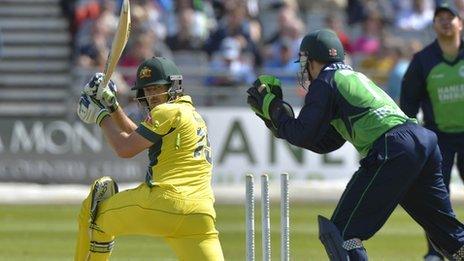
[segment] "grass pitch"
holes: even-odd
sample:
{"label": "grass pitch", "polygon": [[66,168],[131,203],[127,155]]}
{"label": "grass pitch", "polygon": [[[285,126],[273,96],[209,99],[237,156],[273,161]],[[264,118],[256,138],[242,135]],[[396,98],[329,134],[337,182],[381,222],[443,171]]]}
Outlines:
{"label": "grass pitch", "polygon": [[[77,226],[76,217],[79,209],[78,205],[0,205],[0,260],[72,260],[74,251]],[[425,243],[422,231],[402,209],[398,208],[383,228],[371,239],[365,243],[371,260],[421,260],[425,250]],[[336,205],[331,204],[297,203],[291,205],[290,215],[291,235],[291,260],[327,260],[324,250],[318,239],[317,214],[321,214],[329,217]],[[245,213],[243,205],[217,205],[217,226],[220,233],[220,238],[226,260],[245,260]],[[117,239],[111,260],[176,260],[175,256],[160,238],[156,238],[136,236],[124,236]],[[280,259],[280,229],[279,218],[280,214],[278,205],[271,205],[272,257],[275,261]],[[256,207],[256,243],[257,260],[261,260],[261,237],[260,208],[258,203]],[[455,210],[459,218],[464,214],[464,205],[456,205]]]}

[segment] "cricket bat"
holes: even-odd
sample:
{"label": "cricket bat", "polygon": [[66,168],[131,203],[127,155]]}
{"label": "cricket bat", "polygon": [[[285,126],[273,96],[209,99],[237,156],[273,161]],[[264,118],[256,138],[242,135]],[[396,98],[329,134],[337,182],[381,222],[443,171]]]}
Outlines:
{"label": "cricket bat", "polygon": [[102,82],[98,88],[96,97],[98,101],[102,98],[102,94],[107,87],[108,83],[121,55],[128,40],[130,32],[130,26],[131,22],[130,15],[130,7],[129,0],[124,0],[122,6],[120,13],[119,20],[116,33],[114,37],[111,45],[111,49],[107,59],[103,73],[104,73],[104,77]]}

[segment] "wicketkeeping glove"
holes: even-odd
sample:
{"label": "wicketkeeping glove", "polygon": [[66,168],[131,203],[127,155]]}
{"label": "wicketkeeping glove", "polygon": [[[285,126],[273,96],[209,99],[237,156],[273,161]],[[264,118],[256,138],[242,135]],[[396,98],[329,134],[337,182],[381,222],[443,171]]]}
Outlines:
{"label": "wicketkeeping glove", "polygon": [[99,101],[96,97],[99,88],[103,88],[106,86],[100,86],[100,85],[104,78],[104,74],[100,72],[97,72],[85,86],[84,91],[87,95],[100,103],[111,113],[115,111],[119,106],[116,96],[117,88],[115,83],[111,79],[108,84],[108,88],[105,89],[102,94],[102,97]]}
{"label": "wicketkeeping glove", "polygon": [[80,119],[84,122],[89,124],[94,123],[98,124],[99,127],[103,119],[109,116],[107,109],[102,105],[91,97],[84,93],[82,93],[79,101],[77,109],[77,113]]}
{"label": "wicketkeeping glove", "polygon": [[246,91],[249,95],[247,99],[247,103],[249,104],[253,111],[261,117],[265,119],[270,120],[269,109],[272,102],[277,98],[282,100],[282,96],[281,83],[277,77],[269,75],[261,75],[253,84],[253,86]]}
{"label": "wicketkeeping glove", "polygon": [[255,113],[261,118],[269,129],[277,136],[277,128],[276,124],[278,116],[283,112],[293,118],[294,114],[290,105],[282,100],[281,82],[277,77],[268,75],[262,75],[255,81],[252,87],[247,90],[248,95],[247,102]]}

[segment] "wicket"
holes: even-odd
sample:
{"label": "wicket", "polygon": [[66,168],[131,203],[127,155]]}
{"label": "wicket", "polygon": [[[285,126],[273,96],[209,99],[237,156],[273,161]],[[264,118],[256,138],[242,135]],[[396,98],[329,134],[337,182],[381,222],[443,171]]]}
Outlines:
{"label": "wicket", "polygon": [[[289,214],[289,195],[288,184],[289,180],[288,173],[284,173],[280,175],[280,210],[281,240],[281,261],[288,261],[290,258],[290,237]],[[246,254],[246,261],[255,261],[255,215],[254,208],[255,204],[254,195],[254,178],[252,174],[247,174],[246,177]],[[267,261],[271,260],[271,242],[270,207],[269,184],[269,178],[267,174],[261,174],[261,187],[262,237],[262,242],[263,260]]]}

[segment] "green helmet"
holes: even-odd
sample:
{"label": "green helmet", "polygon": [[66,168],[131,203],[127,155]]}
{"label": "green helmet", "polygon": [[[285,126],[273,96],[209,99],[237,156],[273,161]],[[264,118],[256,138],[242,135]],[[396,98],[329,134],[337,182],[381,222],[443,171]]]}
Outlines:
{"label": "green helmet", "polygon": [[313,80],[307,68],[308,61],[313,60],[329,63],[334,62],[342,62],[344,59],[344,49],[336,33],[327,29],[320,29],[322,30],[317,30],[310,33],[304,37],[300,45],[299,60],[297,61],[300,65],[300,71],[298,74],[298,84],[305,89],[307,89],[311,81]]}
{"label": "green helmet", "polygon": [[170,85],[167,93],[169,97],[169,100],[173,100],[179,96],[181,96],[183,92],[182,85],[182,76],[180,71],[178,67],[170,60],[164,57],[153,57],[146,60],[138,67],[137,72],[136,84],[130,90],[137,90],[136,97],[143,105],[149,106],[145,96],[143,89],[152,85]]}
{"label": "green helmet", "polygon": [[335,32],[327,29],[320,29],[322,30],[317,30],[305,36],[302,41],[300,47],[300,56],[302,53],[306,54],[309,60],[314,60],[324,62],[340,62],[344,60],[344,51],[343,46]]}

